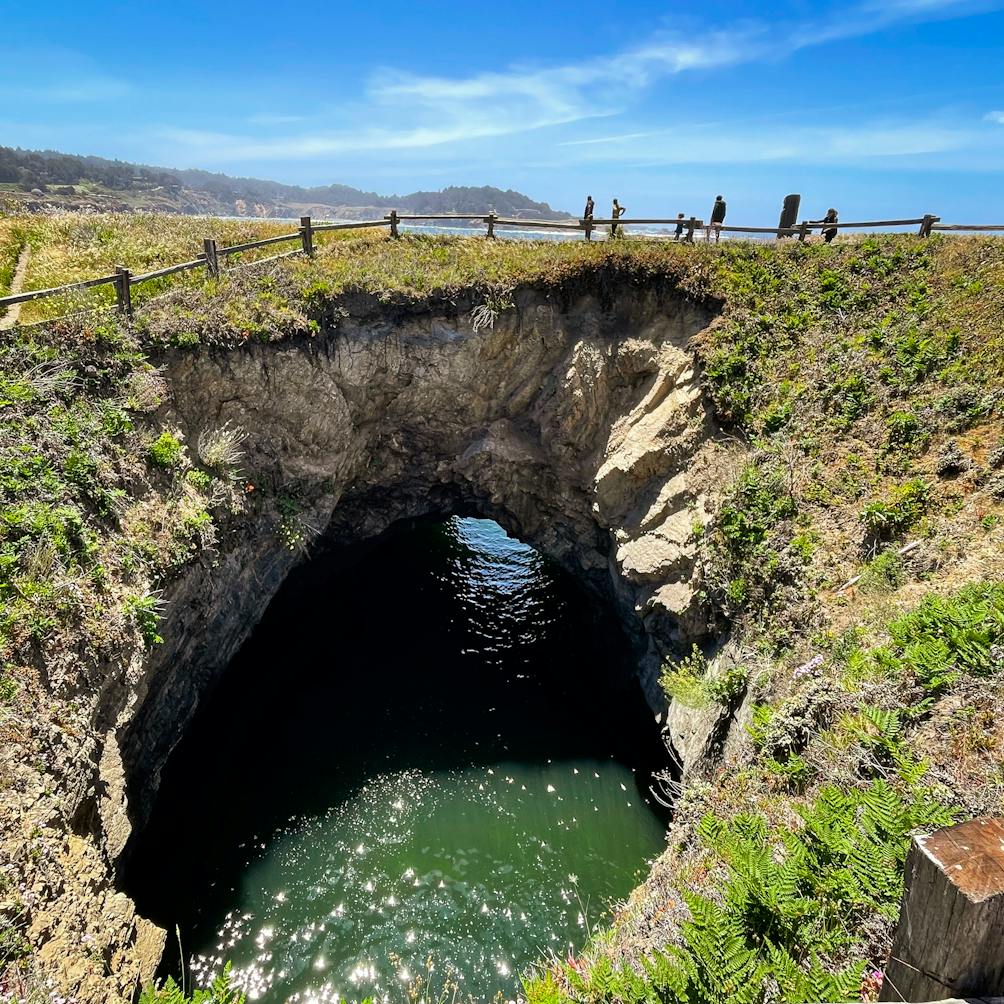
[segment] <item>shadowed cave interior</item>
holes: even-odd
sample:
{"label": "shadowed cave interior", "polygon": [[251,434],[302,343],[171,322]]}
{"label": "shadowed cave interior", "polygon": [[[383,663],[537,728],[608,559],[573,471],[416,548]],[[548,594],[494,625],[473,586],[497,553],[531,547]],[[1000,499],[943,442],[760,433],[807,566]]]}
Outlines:
{"label": "shadowed cave interior", "polygon": [[[341,549],[324,548],[289,576],[168,761],[150,823],[135,839],[123,878],[140,911],[173,932],[177,926],[191,978],[204,985],[227,959],[253,1000],[382,996],[390,987],[456,980],[467,994],[513,996],[519,972],[544,954],[582,947],[590,927],[609,917],[609,904],[626,896],[664,843],[665,815],[648,791],[651,773],[668,765],[657,725],[633,676],[631,650],[613,613],[560,568],[486,519],[403,521],[374,541]],[[171,937],[161,972],[179,975],[179,948]]]}

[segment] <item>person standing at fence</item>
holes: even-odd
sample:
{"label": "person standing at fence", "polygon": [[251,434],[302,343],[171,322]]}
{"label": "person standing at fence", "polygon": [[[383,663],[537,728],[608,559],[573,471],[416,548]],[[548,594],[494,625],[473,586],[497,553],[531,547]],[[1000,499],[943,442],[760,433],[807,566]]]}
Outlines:
{"label": "person standing at fence", "polygon": [[710,241],[712,230],[715,232],[715,240],[717,244],[719,240],[721,228],[725,220],[726,214],[726,203],[722,195],[718,195],[714,202],[707,231],[707,240]]}
{"label": "person standing at fence", "polygon": [[[626,211],[626,207],[621,207],[616,197],[612,202],[611,219],[615,221],[621,218]],[[610,232],[612,238],[617,237],[623,233],[616,222],[612,222]]]}
{"label": "person standing at fence", "polygon": [[[836,209],[830,208],[822,220],[814,221],[809,221],[810,223],[823,224],[834,224],[838,222],[838,214]],[[837,234],[837,227],[831,227],[828,228],[824,226],[821,235],[827,244],[831,242]]]}
{"label": "person standing at fence", "polygon": [[587,198],[582,218],[585,225],[585,236],[586,240],[591,240],[592,226],[592,221],[594,214],[594,201],[591,195],[587,195]]}
{"label": "person standing at fence", "polygon": [[679,212],[677,219],[678,221],[676,227],[674,237],[675,241],[680,241],[683,235],[685,228],[685,223],[684,221],[685,217],[683,212]]}

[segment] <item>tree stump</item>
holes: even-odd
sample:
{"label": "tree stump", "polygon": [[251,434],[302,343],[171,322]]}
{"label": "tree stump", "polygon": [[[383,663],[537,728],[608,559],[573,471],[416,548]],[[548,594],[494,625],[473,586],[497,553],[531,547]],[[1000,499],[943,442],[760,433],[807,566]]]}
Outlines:
{"label": "tree stump", "polygon": [[952,998],[1004,996],[1004,819],[983,817],[955,826],[941,829],[928,836],[916,836],[907,859],[904,895],[899,922],[880,997],[882,1001],[926,1002]]}

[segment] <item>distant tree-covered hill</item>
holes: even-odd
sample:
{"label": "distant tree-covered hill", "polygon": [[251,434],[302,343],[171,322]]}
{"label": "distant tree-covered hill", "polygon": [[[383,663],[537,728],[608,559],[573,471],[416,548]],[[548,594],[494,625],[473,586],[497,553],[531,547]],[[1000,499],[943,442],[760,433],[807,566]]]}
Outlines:
{"label": "distant tree-covered hill", "polygon": [[311,187],[294,186],[263,179],[233,177],[201,170],[179,170],[141,165],[95,157],[0,147],[0,186],[13,199],[33,205],[55,205],[70,208],[123,209],[268,217],[285,217],[306,214],[362,218],[368,211],[393,209],[418,214],[453,213],[480,215],[493,210],[503,216],[543,219],[565,219],[569,216],[511,189],[505,191],[492,187],[453,186],[440,190],[385,196],[339,184]]}

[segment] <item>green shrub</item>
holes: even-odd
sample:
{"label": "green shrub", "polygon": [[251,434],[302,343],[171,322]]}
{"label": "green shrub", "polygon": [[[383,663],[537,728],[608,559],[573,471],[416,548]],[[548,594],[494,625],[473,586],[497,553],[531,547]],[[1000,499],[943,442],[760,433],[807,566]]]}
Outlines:
{"label": "green shrub", "polygon": [[212,478],[208,473],[196,469],[192,469],[187,472],[185,476],[185,480],[204,493],[208,492],[212,483]]}
{"label": "green shrub", "polygon": [[165,430],[148,446],[148,458],[154,465],[165,468],[171,468],[177,466],[180,461],[182,448],[182,443],[175,435]]}
{"label": "green shrub", "polygon": [[717,703],[730,706],[744,691],[748,682],[749,676],[748,670],[742,666],[731,666],[721,675],[706,680],[706,690],[710,698]]}
{"label": "green shrub", "polygon": [[765,434],[773,434],[785,426],[791,419],[793,410],[791,402],[787,401],[771,401],[760,415],[760,423]]}
{"label": "green shrub", "polygon": [[945,364],[959,350],[959,334],[957,330],[928,330],[913,326],[896,333],[885,347],[894,362],[894,369],[891,374],[891,382],[904,386],[915,384]]}
{"label": "green shrub", "polygon": [[765,761],[765,767],[769,773],[780,778],[788,791],[794,794],[803,794],[810,784],[816,777],[816,772],[800,754],[791,754],[778,759],[770,758]]}
{"label": "green shrub", "polygon": [[894,550],[889,550],[877,555],[867,566],[860,576],[859,586],[862,591],[868,593],[883,593],[890,592],[902,585],[905,580],[904,567],[902,557]]}
{"label": "green shrub", "polygon": [[743,469],[721,509],[716,524],[730,552],[738,556],[762,543],[770,530],[780,522],[795,515],[797,507],[779,467],[768,463],[750,463]]}
{"label": "green shrub", "polygon": [[984,677],[1004,671],[1004,582],[970,584],[951,596],[928,595],[915,609],[891,622],[887,630],[892,642],[868,652],[858,650],[847,661],[855,664],[858,675],[896,675],[918,682],[928,693],[936,695],[963,675]]}
{"label": "green shrub", "polygon": [[831,269],[824,269],[820,274],[820,303],[827,310],[838,310],[848,305],[851,298],[851,291],[844,277],[838,272]]}
{"label": "green shrub", "polygon": [[9,966],[15,965],[29,958],[31,953],[31,945],[23,935],[13,925],[5,924],[0,927],[0,974]]}
{"label": "green shrub", "polygon": [[921,479],[914,479],[892,488],[886,499],[870,503],[861,512],[859,516],[869,538],[878,541],[892,539],[911,527],[923,516],[926,510],[930,492],[929,486]]}
{"label": "green shrub", "polygon": [[768,704],[757,704],[753,707],[751,721],[747,727],[747,731],[756,746],[761,748],[766,744],[774,714],[774,708]]}
{"label": "green shrub", "polygon": [[10,704],[16,696],[19,688],[17,682],[4,673],[0,672],[0,704]]}
{"label": "green shrub", "polygon": [[246,997],[244,993],[231,985],[231,965],[228,961],[220,975],[216,977],[208,989],[194,989],[189,996],[169,977],[162,985],[145,988],[140,995],[138,1004],[245,1004]]}
{"label": "green shrub", "polygon": [[660,678],[660,683],[667,697],[687,707],[698,708],[709,704],[709,695],[705,686],[704,679],[708,666],[706,658],[698,647],[694,645],[690,654],[676,662],[668,662],[664,665]]}
{"label": "green shrub", "polygon": [[[771,611],[772,598],[781,583],[800,584],[804,579],[806,561],[813,545],[810,537],[804,536],[793,549],[790,528],[783,525],[797,514],[797,506],[789,485],[787,469],[775,455],[768,455],[743,467],[726,496],[708,533],[708,553],[715,576],[721,583],[720,601],[732,614],[746,610]],[[774,625],[778,634],[784,631],[783,621],[775,620]]]}
{"label": "green shrub", "polygon": [[667,697],[687,707],[700,708],[712,703],[730,705],[741,695],[748,681],[748,671],[743,666],[731,666],[723,673],[714,677],[708,677],[708,663],[706,658],[695,644],[690,654],[677,662],[668,662],[664,665],[660,679],[660,683]]}
{"label": "green shrub", "polygon": [[900,450],[910,453],[919,453],[926,445],[929,439],[929,434],[923,431],[919,418],[914,412],[896,411],[889,416],[886,421],[886,441],[885,448],[887,452],[894,452]]}
{"label": "green shrub", "polygon": [[134,426],[132,420],[124,410],[112,404],[104,404],[102,411],[102,427],[105,434],[110,437],[116,437],[125,435],[133,430]]}
{"label": "green shrub", "polygon": [[839,426],[846,427],[867,411],[873,401],[873,396],[870,392],[868,382],[862,374],[855,372],[846,373],[846,364],[840,364],[831,374],[833,381],[825,390],[825,398],[829,411],[836,414]]}
{"label": "green shrub", "polygon": [[136,623],[147,647],[162,643],[163,639],[158,633],[158,627],[161,617],[161,601],[157,597],[150,595],[144,596],[132,596],[127,598],[123,607],[125,614]]}

